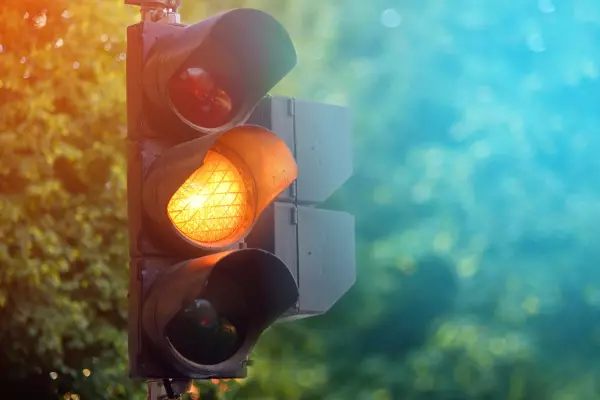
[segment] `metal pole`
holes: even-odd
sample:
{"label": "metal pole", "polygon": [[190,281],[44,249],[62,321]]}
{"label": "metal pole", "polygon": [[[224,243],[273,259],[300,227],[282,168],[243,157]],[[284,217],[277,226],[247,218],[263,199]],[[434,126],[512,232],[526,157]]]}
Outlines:
{"label": "metal pole", "polygon": [[[180,15],[177,11],[181,5],[181,0],[124,0],[124,4],[139,6],[141,11],[141,21],[171,24],[180,24]],[[151,379],[147,380],[147,400],[153,400],[180,399],[182,394],[188,392],[192,383],[192,379],[178,380],[164,378],[166,379]]]}

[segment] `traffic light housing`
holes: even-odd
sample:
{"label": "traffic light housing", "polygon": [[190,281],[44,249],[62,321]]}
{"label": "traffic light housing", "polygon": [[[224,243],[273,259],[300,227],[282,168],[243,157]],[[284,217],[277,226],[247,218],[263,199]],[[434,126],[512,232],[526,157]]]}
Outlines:
{"label": "traffic light housing", "polygon": [[[245,377],[249,353],[263,331],[276,321],[324,313],[354,283],[354,218],[344,213],[316,209],[352,172],[347,109],[266,95],[296,64],[296,54],[291,39],[283,27],[268,14],[253,9],[236,9],[188,26],[149,19],[128,27],[127,74],[128,152],[128,202],[130,241],[129,339],[130,376],[148,379],[201,379]],[[336,157],[327,154],[336,147]],[[303,110],[298,116],[293,107]]]}

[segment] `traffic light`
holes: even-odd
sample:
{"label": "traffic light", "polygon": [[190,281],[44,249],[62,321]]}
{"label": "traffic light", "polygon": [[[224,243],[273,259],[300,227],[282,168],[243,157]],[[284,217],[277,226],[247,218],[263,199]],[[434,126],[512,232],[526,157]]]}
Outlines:
{"label": "traffic light", "polygon": [[286,143],[264,127],[243,124],[261,98],[292,69],[296,62],[295,50],[287,33],[279,23],[263,12],[249,9],[237,9],[189,26],[147,21],[129,27],[127,70],[129,156],[128,166],[128,193],[131,248],[130,317],[130,367],[132,376],[182,378],[240,377],[244,375],[247,354],[263,330],[296,302],[298,295],[297,284],[287,266],[276,256],[261,249],[247,249],[241,244],[261,213],[297,177],[297,165]]}
{"label": "traffic light", "polygon": [[128,157],[128,204],[130,239],[129,346],[130,375],[135,378],[181,380],[246,377],[249,353],[265,329],[277,321],[323,313],[347,291],[354,282],[354,219],[348,214],[314,208],[332,194],[352,173],[348,115],[345,108],[266,95],[296,64],[296,52],[288,33],[272,16],[254,9],[236,9],[188,26],[178,23],[176,0],[125,1],[142,7],[143,21],[128,28],[127,71]]}

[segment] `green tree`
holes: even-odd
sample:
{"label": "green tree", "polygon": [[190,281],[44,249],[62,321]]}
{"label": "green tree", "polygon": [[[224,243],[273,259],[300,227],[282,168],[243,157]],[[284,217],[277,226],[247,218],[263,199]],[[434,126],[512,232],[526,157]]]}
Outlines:
{"label": "green tree", "polygon": [[135,20],[135,15],[118,1],[83,3],[58,0],[49,2],[10,0],[0,10],[0,145],[0,284],[0,340],[3,350],[0,360],[4,390],[33,394],[55,389],[77,391],[89,398],[129,398],[125,367],[126,345],[125,341],[127,262],[124,144],[125,132],[125,101],[124,76],[125,26]]}

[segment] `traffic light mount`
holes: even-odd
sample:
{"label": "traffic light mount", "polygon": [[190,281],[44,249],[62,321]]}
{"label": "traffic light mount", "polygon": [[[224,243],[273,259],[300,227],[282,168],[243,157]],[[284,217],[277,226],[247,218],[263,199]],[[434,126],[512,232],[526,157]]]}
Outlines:
{"label": "traffic light mount", "polygon": [[124,0],[124,3],[128,5],[133,5],[140,6],[142,21],[149,21],[176,24],[180,24],[180,16],[177,9],[181,6],[181,0]]}

